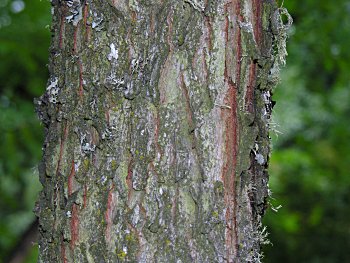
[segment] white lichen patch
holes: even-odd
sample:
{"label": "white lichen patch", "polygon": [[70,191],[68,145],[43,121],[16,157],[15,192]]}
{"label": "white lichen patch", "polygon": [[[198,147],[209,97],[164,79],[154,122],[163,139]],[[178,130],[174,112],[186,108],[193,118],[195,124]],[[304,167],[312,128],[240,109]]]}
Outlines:
{"label": "white lichen patch", "polygon": [[128,250],[126,246],[123,247],[123,251],[126,255],[128,251]]}
{"label": "white lichen patch", "polygon": [[71,211],[67,211],[66,214],[67,217],[70,218],[72,217],[72,215]]}
{"label": "white lichen patch", "polygon": [[270,125],[271,121],[271,117],[273,106],[271,99],[271,92],[268,90],[262,92],[262,98],[264,102],[264,106],[262,109],[262,119],[268,124],[266,125]]}
{"label": "white lichen patch", "polygon": [[118,50],[116,48],[114,43],[111,43],[110,46],[111,51],[110,52],[108,55],[108,57],[107,57],[109,61],[112,61],[113,59],[117,60],[118,58]]}
{"label": "white lichen patch", "polygon": [[129,0],[129,8],[132,9],[138,13],[140,12],[140,7],[138,2],[140,1],[134,0]]}
{"label": "white lichen patch", "polygon": [[103,140],[105,139],[109,139],[113,138],[113,134],[111,130],[108,128],[107,128],[103,131],[101,136]]}
{"label": "white lichen patch", "polygon": [[82,161],[78,160],[74,162],[74,169],[76,173],[77,171],[78,173],[79,169],[81,162]]}
{"label": "white lichen patch", "polygon": [[67,16],[66,19],[68,23],[70,23],[72,22],[75,27],[83,17],[82,5],[80,1],[81,0],[69,0],[71,1],[67,1],[66,4],[69,8],[71,15]]}
{"label": "white lichen patch", "polygon": [[77,26],[80,20],[82,20],[83,16],[82,15],[82,7],[80,7],[76,10],[74,10],[72,15],[66,17],[67,22],[70,23],[72,22],[74,26]]}
{"label": "white lichen patch", "polygon": [[52,89],[57,87],[58,82],[58,78],[56,76],[55,79],[51,81],[48,87],[47,88],[48,92],[49,91]]}
{"label": "white lichen patch", "polygon": [[271,104],[271,95],[270,91],[265,91],[261,94],[263,94],[263,99],[265,104]]}
{"label": "white lichen patch", "polygon": [[87,135],[85,134],[81,134],[80,141],[81,149],[83,153],[87,154],[95,151],[96,145],[91,144],[93,143],[88,142]]}
{"label": "white lichen patch", "polygon": [[66,4],[68,7],[72,7],[73,6],[73,2],[75,1],[71,0],[68,0],[67,2],[66,0]]}
{"label": "white lichen patch", "polygon": [[243,30],[250,33],[253,33],[253,27],[251,23],[252,22],[244,22],[238,21],[239,23],[239,27]]}
{"label": "white lichen patch", "polygon": [[107,181],[108,177],[107,179],[107,176],[103,175],[101,178],[101,180],[100,180],[102,185],[104,185]]}
{"label": "white lichen patch", "polygon": [[261,165],[265,164],[266,160],[265,162],[264,156],[260,153],[257,151],[259,151],[259,147],[257,143],[255,143],[255,145],[253,149],[252,150],[255,156],[255,160],[257,161],[259,165]]}
{"label": "white lichen patch", "polygon": [[139,205],[136,205],[133,212],[132,219],[132,223],[135,228],[136,226],[140,220],[140,210]]}
{"label": "white lichen patch", "polygon": [[98,15],[95,11],[93,14],[93,20],[91,25],[93,30],[94,28],[97,32],[98,31],[102,30],[103,26],[102,24],[103,20],[104,20],[102,16],[98,16]]}
{"label": "white lichen patch", "polygon": [[53,103],[57,103],[57,98],[59,91],[58,83],[58,79],[56,76],[50,83],[46,89],[49,96],[49,102]]}
{"label": "white lichen patch", "polygon": [[205,5],[203,1],[197,0],[185,0],[186,3],[189,3],[192,7],[198,11],[203,12],[205,8]]}
{"label": "white lichen patch", "polygon": [[265,162],[264,158],[262,154],[259,153],[255,155],[255,160],[259,163],[257,164],[263,165]]}
{"label": "white lichen patch", "polygon": [[87,142],[81,145],[83,146],[81,147],[83,152],[86,153],[93,152],[95,151],[95,147],[97,146],[91,144]]}
{"label": "white lichen patch", "polygon": [[133,58],[131,62],[132,73],[136,72],[137,70],[138,72],[142,63],[141,59],[139,58]]}
{"label": "white lichen patch", "polygon": [[113,70],[109,76],[107,76],[106,81],[107,83],[113,85],[115,89],[120,90],[124,88],[125,86],[125,81],[123,77],[117,77],[114,71],[113,73]]}

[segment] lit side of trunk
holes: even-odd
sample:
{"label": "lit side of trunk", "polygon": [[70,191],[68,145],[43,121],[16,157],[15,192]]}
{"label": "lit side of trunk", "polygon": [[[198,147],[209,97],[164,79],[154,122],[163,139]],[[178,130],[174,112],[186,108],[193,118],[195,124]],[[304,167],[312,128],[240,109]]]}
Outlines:
{"label": "lit side of trunk", "polygon": [[40,179],[44,187],[36,208],[40,219],[40,262],[258,262],[262,236],[261,219],[266,206],[268,174],[266,170],[269,152],[268,124],[271,111],[270,92],[276,82],[271,71],[278,63],[274,56],[281,28],[278,11],[274,1],[244,0],[223,1],[199,0],[175,1],[150,0],[66,1],[53,0],[53,17],[50,68],[51,75],[46,92],[37,103],[39,114],[47,130],[44,146],[43,162],[40,166]]}

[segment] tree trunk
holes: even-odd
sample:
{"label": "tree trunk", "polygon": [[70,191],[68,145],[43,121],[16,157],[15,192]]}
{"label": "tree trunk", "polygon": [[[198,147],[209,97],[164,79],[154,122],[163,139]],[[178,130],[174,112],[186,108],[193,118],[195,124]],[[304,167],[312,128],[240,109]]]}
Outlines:
{"label": "tree trunk", "polygon": [[40,221],[40,262],[260,262],[260,247],[264,237],[261,221],[267,202],[269,143],[268,129],[271,110],[271,90],[275,84],[279,65],[283,63],[285,30],[287,26],[282,24],[281,11],[272,0],[177,0],[105,0],[74,0],[68,1],[52,0],[53,13],[51,55],[49,69],[51,74],[45,94],[37,101],[38,113],[46,128],[43,162],[40,166],[40,180],[44,187],[36,208]]}

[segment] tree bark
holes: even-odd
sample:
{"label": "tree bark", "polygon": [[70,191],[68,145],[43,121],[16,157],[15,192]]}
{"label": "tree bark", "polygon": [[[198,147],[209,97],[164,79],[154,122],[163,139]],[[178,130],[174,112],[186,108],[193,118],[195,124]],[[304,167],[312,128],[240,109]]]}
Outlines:
{"label": "tree bark", "polygon": [[45,93],[37,102],[38,113],[46,128],[43,159],[40,168],[40,180],[44,187],[35,210],[40,219],[39,262],[260,262],[260,246],[264,238],[261,220],[267,205],[268,190],[269,120],[272,107],[271,96],[279,66],[283,61],[283,39],[286,26],[282,23],[280,10],[272,0],[187,0],[183,1],[157,0],[107,0],[74,0],[68,1],[52,0],[52,38],[49,68],[51,76]]}

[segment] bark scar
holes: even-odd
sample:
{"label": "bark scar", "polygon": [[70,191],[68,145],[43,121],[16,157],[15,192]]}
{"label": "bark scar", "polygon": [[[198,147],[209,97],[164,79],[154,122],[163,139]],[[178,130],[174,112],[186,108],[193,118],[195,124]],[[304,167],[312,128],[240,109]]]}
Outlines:
{"label": "bark scar", "polygon": [[[240,86],[241,64],[242,53],[241,42],[241,34],[239,24],[238,22],[242,20],[242,16],[240,13],[240,0],[234,0],[230,3],[225,5],[225,14],[228,14],[225,18],[225,59],[224,78],[227,91],[224,101],[224,105],[229,105],[222,110],[222,116],[225,123],[225,147],[226,155],[223,168],[223,173],[222,175],[224,187],[224,199],[226,206],[226,212],[225,216],[226,220],[225,240],[226,248],[226,257],[228,262],[233,262],[236,260],[238,253],[238,238],[236,217],[237,209],[236,178],[236,174],[238,147],[238,119],[237,112],[238,108],[237,101],[237,94]],[[232,72],[229,68],[233,61],[236,61],[235,68],[235,73],[233,77]],[[233,29],[231,29],[229,25],[229,16],[235,21]],[[231,53],[232,48],[236,50],[235,54]]]}

